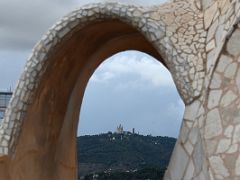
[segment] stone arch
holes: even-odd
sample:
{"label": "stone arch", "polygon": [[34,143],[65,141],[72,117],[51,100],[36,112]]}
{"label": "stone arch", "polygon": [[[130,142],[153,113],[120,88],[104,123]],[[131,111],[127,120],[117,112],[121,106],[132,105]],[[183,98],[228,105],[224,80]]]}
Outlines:
{"label": "stone arch", "polygon": [[[203,75],[196,76],[197,77],[196,81],[191,80],[190,76],[196,72],[196,75],[200,72],[202,73],[201,69],[198,71],[190,68],[195,65],[191,62],[196,57],[192,56],[188,57],[184,52],[179,49],[178,51],[182,57],[177,58],[178,54],[174,50],[178,45],[177,43],[173,44],[174,40],[169,40],[167,34],[172,32],[168,30],[168,21],[159,19],[155,20],[162,15],[160,12],[151,14],[152,11],[157,9],[121,5],[110,3],[108,4],[97,4],[84,7],[74,11],[53,26],[42,39],[34,48],[33,52],[26,64],[25,69],[18,83],[14,96],[6,113],[6,117],[3,123],[4,130],[5,128],[14,129],[9,135],[16,134],[19,130],[18,124],[19,125],[31,100],[33,92],[38,86],[43,74],[44,74],[51,61],[49,60],[54,53],[59,52],[58,48],[61,48],[61,45],[70,40],[76,34],[81,30],[81,41],[87,41],[91,39],[86,39],[86,35],[91,33],[86,31],[86,27],[89,27],[92,32],[92,37],[101,37],[106,38],[104,42],[113,43],[120,40],[114,37],[122,37],[121,41],[128,41],[127,45],[121,47],[120,42],[118,49],[122,50],[134,48],[149,52],[149,54],[161,60],[161,61],[171,72],[179,91],[185,103],[190,103],[193,99],[199,95],[201,88],[197,88],[196,92],[194,84],[200,86],[203,82],[202,77]],[[109,26],[108,21],[117,26],[116,31],[112,34],[104,34],[100,27],[99,30],[94,32],[94,24],[106,23],[106,27],[102,24],[102,28],[110,27]],[[146,42],[137,44],[135,41],[129,41],[130,36],[137,42],[144,38]],[[9,126],[8,122],[16,120],[15,128]],[[92,44],[103,41],[104,39],[92,39]],[[8,149],[4,148],[2,154],[8,154]],[[4,138],[5,142],[10,140],[8,136]],[[183,72],[186,69],[191,71],[191,73]],[[14,146],[14,142],[10,142],[10,146]],[[165,12],[165,20],[168,14],[169,13]],[[107,57],[107,56],[102,53],[102,57]],[[200,57],[199,62],[203,61]],[[114,52],[114,48],[110,54]],[[121,31],[126,32],[121,34]],[[147,43],[149,44],[147,48]]]}
{"label": "stone arch", "polygon": [[[66,16],[49,30],[47,34],[43,37],[35,47],[25,67],[6,113],[0,132],[1,145],[0,152],[3,156],[4,168],[11,168],[10,179],[72,179],[76,178],[76,171],[75,142],[77,122],[81,101],[86,84],[89,78],[98,65],[107,57],[120,51],[131,49],[146,52],[159,60],[168,68],[185,103],[190,106],[186,111],[185,120],[194,121],[194,115],[191,111],[197,112],[199,104],[194,102],[201,94],[204,75],[204,65],[203,61],[206,56],[204,43],[206,36],[203,29],[203,17],[194,3],[180,2],[166,4],[161,7],[155,7],[147,8],[110,3],[89,5],[76,10]],[[181,156],[182,147],[177,144],[174,158]],[[201,38],[190,38],[195,31],[200,34]],[[183,177],[187,163],[179,173]],[[180,137],[185,131],[183,126]],[[197,11],[201,15],[194,15]],[[29,170],[30,173],[21,173]],[[190,33],[185,33],[186,29]],[[186,159],[190,158],[186,154]],[[173,12],[177,15],[172,16]]]}

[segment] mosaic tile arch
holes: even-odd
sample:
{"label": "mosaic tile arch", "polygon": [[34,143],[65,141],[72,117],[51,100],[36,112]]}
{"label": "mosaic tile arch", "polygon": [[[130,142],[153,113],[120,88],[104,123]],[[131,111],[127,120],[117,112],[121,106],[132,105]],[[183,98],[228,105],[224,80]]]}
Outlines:
{"label": "mosaic tile arch", "polygon": [[239,152],[240,134],[240,44],[240,26],[239,22],[240,12],[240,2],[236,0],[204,0],[194,1],[176,0],[158,6],[146,7],[109,3],[92,4],[78,8],[57,22],[43,37],[33,49],[18,83],[0,128],[0,177],[4,180],[33,180],[47,179],[56,180],[77,179],[77,171],[75,141],[79,111],[86,84],[92,73],[103,60],[110,55],[123,50],[134,49],[148,53],[161,61],[169,70],[172,75],[177,88],[186,106],[179,137],[174,149],[170,163],[164,177],[166,180],[193,179],[199,180],[218,179],[240,179],[240,156]]}

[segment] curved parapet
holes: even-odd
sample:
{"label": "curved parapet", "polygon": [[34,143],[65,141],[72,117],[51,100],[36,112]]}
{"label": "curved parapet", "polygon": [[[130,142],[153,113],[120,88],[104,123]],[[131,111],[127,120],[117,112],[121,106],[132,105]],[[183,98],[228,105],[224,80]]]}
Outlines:
{"label": "curved parapet", "polygon": [[159,6],[145,7],[119,4],[115,3],[95,4],[88,5],[75,10],[63,18],[50,29],[34,48],[14,93],[0,129],[0,176],[8,180],[30,180],[51,179],[55,180],[76,179],[76,158],[75,139],[80,107],[86,85],[94,70],[108,57],[120,51],[133,49],[145,52],[153,56],[165,65],[171,73],[177,88],[186,106],[184,117],[179,137],[164,179],[233,179],[239,176],[239,122],[238,118],[239,106],[239,47],[239,27],[238,20],[240,3],[236,1],[195,1],[176,0]]}
{"label": "curved parapet", "polygon": [[[204,45],[206,33],[203,30],[203,18],[202,14],[196,15],[197,9],[184,1],[180,4],[165,4],[161,7],[147,8],[123,5],[113,3],[89,5],[78,9],[66,16],[52,27],[42,39],[35,47],[32,54],[26,64],[25,69],[19,81],[11,102],[2,125],[2,141],[4,146],[0,149],[0,153],[5,154],[14,151],[15,139],[9,137],[18,137],[25,113],[28,107],[31,102],[31,98],[41,79],[47,67],[49,56],[56,51],[57,47],[80,30],[93,23],[108,21],[120,21],[127,24],[143,35],[146,40],[153,45],[158,55],[155,55],[161,62],[167,66],[173,77],[180,93],[185,103],[190,103],[195,98],[199,96],[201,91],[204,74],[203,63],[204,53]],[[199,38],[192,38],[198,31],[201,32]]]}

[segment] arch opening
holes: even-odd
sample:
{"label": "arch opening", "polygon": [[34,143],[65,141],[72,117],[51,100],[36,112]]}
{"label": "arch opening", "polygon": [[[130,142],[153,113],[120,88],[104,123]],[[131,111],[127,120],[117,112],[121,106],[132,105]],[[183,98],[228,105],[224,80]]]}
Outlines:
{"label": "arch opening", "polygon": [[[153,100],[153,104],[145,105],[147,109],[145,113],[150,114],[150,109],[154,109],[156,114],[158,108],[159,114],[158,114],[161,119],[161,113],[164,113],[164,104],[168,107],[168,101],[172,105],[179,105],[182,112],[183,110],[183,103],[178,93],[170,73],[160,62],[148,54],[138,51],[132,51],[131,50],[117,53],[103,61],[100,65],[94,72],[88,81],[81,107],[79,119],[84,121],[84,127],[78,125],[78,135],[90,135],[96,133],[102,133],[115,128],[117,124],[113,125],[111,129],[105,129],[98,127],[95,127],[99,129],[92,129],[87,131],[92,125],[87,121],[98,117],[101,119],[109,119],[105,123],[110,122],[110,119],[107,115],[109,109],[109,112],[113,111],[118,115],[110,117],[116,123],[114,120],[125,118],[130,119],[122,114],[121,116],[120,112],[129,113],[128,108],[123,106],[124,103],[127,107],[130,102],[129,108],[135,111],[131,114],[140,114],[144,115],[144,109],[140,110],[134,109],[134,102],[138,107],[138,99],[140,104],[139,107],[143,108],[144,102],[142,99],[148,100],[147,95],[150,99],[148,103]],[[178,125],[173,127],[178,130],[173,133],[169,133],[163,129],[159,130],[158,132],[165,131],[161,134],[157,134],[157,131],[141,131],[144,129],[138,129],[146,135],[148,134],[177,137],[179,132],[181,119],[182,121],[183,111],[177,118],[179,119]],[[141,116],[137,117],[132,117],[136,119],[141,119]],[[128,121],[121,121],[118,123],[125,123]],[[112,109],[111,104],[117,107]],[[153,97],[155,93],[157,93],[155,98]],[[119,112],[115,109],[119,108]],[[170,119],[165,117],[162,119]],[[159,104],[156,103],[160,100]],[[96,117],[94,115],[96,113]]]}
{"label": "arch opening", "polygon": [[[116,54],[105,60],[95,71],[89,81],[85,91],[80,113],[80,118],[78,126],[77,148],[78,156],[78,170],[79,178],[88,177],[96,173],[103,177],[110,177],[118,174],[119,177],[124,174],[128,177],[134,177],[135,172],[146,171],[146,177],[151,178],[151,174],[157,174],[155,178],[163,178],[163,173],[167,167],[171,156],[176,139],[178,135],[183,114],[183,102],[181,101],[171,76],[167,69],[151,56],[138,51],[124,51]],[[146,153],[149,150],[139,148],[141,143],[138,139],[144,142],[144,147],[151,144],[147,141],[156,141],[154,148],[152,145],[151,155]],[[120,123],[123,128],[122,132],[117,132],[117,127]],[[136,149],[130,143],[135,143]],[[118,151],[115,151],[115,147],[119,147]],[[131,156],[127,156],[136,150]],[[142,163],[146,163],[143,167]]]}

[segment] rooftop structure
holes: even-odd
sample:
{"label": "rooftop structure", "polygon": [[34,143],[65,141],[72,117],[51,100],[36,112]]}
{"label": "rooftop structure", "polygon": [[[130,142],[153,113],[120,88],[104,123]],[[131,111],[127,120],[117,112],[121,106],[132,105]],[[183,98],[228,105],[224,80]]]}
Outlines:
{"label": "rooftop structure", "polygon": [[12,92],[0,92],[0,120],[3,119],[5,111],[12,96]]}
{"label": "rooftop structure", "polygon": [[119,134],[123,134],[124,133],[123,126],[121,124],[118,126],[117,127],[116,133]]}
{"label": "rooftop structure", "polygon": [[138,50],[149,54],[164,64],[171,74],[185,106],[182,124],[174,150],[164,178],[166,180],[173,180],[200,179],[204,180],[215,179],[240,179],[240,123],[239,119],[240,109],[240,5],[240,0],[173,0],[161,5],[148,7],[111,3],[90,4],[80,8],[65,16],[48,31],[33,49],[17,85],[12,99],[14,103],[9,104],[8,112],[4,121],[4,126],[0,126],[0,154],[1,158],[0,173],[1,180],[76,180],[77,169],[76,152],[76,126],[79,120],[79,113],[85,89],[88,81],[95,70],[106,58],[111,56],[115,53],[126,50]]}

